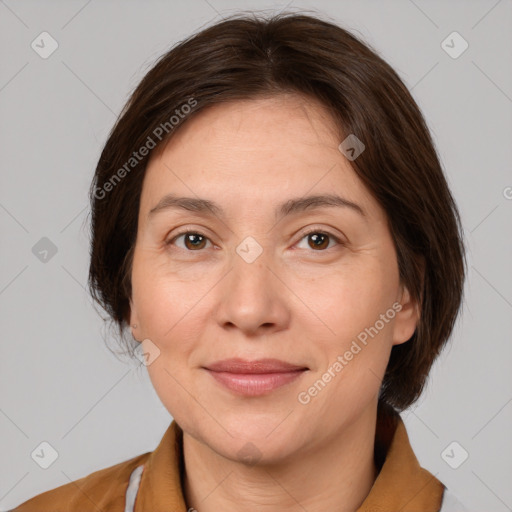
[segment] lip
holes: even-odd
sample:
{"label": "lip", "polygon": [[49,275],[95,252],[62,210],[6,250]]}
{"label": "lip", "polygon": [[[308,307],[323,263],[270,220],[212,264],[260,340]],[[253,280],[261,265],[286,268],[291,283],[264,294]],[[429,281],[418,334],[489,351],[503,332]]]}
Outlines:
{"label": "lip", "polygon": [[306,370],[308,367],[295,365],[276,359],[269,359],[269,358],[250,361],[244,360],[240,358],[233,358],[215,362],[206,366],[206,369],[216,372],[224,372],[240,374],[258,374],[279,373],[283,373],[300,370]]}
{"label": "lip", "polygon": [[238,358],[219,361],[204,367],[215,380],[235,393],[247,396],[258,396],[267,394],[284,385],[293,382],[309,369],[303,366],[293,365],[289,363],[275,359],[262,359],[251,361],[246,361]]}

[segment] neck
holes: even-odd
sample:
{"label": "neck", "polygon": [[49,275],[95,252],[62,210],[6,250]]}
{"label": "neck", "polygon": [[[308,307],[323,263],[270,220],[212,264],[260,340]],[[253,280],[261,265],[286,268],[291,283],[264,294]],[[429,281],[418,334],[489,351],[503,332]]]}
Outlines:
{"label": "neck", "polygon": [[373,405],[364,414],[311,449],[302,451],[287,458],[285,463],[277,461],[250,466],[227,458],[183,432],[183,453],[185,465],[184,483],[183,487],[186,504],[200,512],[216,512],[221,509],[226,512],[279,511],[296,511],[300,509],[315,512],[330,510],[353,512],[360,506],[370,491],[378,472],[374,460],[374,449],[376,418],[376,409]]}

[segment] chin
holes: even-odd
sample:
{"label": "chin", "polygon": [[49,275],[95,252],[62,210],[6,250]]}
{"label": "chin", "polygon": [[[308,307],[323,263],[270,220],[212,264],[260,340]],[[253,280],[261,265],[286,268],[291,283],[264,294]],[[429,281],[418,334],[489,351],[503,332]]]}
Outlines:
{"label": "chin", "polygon": [[250,467],[271,465],[283,463],[289,456],[293,455],[293,447],[287,445],[284,439],[281,439],[276,442],[271,443],[259,440],[238,440],[235,442],[231,441],[229,444],[220,446],[216,450],[216,447],[211,447],[220,455],[235,462],[238,462]]}
{"label": "chin", "polygon": [[265,459],[269,462],[280,459],[289,453],[291,440],[295,443],[299,443],[299,437],[293,429],[293,423],[286,424],[289,418],[283,422],[284,416],[261,419],[259,420],[248,418],[245,422],[238,420],[235,425],[228,422],[222,423],[226,430],[220,429],[222,433],[220,438],[214,433],[215,439],[211,439],[212,443],[220,439],[223,451],[230,454],[229,458],[236,460],[246,457],[254,459],[259,458]]}

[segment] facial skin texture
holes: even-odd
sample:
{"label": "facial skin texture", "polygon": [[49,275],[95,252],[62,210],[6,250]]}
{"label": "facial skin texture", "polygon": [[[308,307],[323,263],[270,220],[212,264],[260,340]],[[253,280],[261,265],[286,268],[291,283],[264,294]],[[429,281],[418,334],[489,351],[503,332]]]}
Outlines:
{"label": "facial skin texture", "polygon": [[[296,511],[354,510],[364,501],[376,477],[373,457],[377,396],[393,344],[405,343],[413,334],[418,320],[418,309],[400,283],[396,254],[384,211],[365,188],[338,147],[341,141],[328,111],[315,101],[292,94],[214,105],[180,127],[170,142],[152,155],[144,179],[132,273],[131,322],[136,340],[151,339],[161,353],[147,368],[159,398],[184,431],[185,503],[201,512],[272,510]],[[234,357],[246,359],[275,358],[310,368],[301,377],[265,396],[238,396],[217,382],[203,367],[213,362]],[[308,390],[351,344],[358,334],[376,322],[398,300],[403,309],[306,405],[298,402],[298,393]],[[361,206],[366,216],[344,206],[310,209],[275,220],[274,208],[288,199],[335,193]],[[215,201],[225,210],[225,218],[172,209],[162,210],[148,219],[148,213],[167,193]],[[246,237],[253,237],[264,251],[253,263],[247,263],[235,250]],[[333,234],[317,249],[312,238],[304,234],[309,227]],[[207,237],[201,244],[182,236],[167,245],[183,228]],[[242,459],[249,442],[256,446],[259,459],[252,466]]]}

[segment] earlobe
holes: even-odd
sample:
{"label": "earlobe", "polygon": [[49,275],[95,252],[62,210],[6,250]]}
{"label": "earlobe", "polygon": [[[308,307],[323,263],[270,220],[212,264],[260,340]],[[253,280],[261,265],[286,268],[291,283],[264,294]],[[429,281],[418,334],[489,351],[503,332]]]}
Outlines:
{"label": "earlobe", "polygon": [[407,288],[403,284],[402,289],[401,297],[398,302],[402,305],[400,311],[396,314],[395,319],[393,338],[393,346],[407,342],[413,335],[420,320],[420,308],[417,302],[411,296]]}
{"label": "earlobe", "polygon": [[137,328],[139,327],[138,316],[131,300],[130,301],[130,312],[128,316],[128,322],[131,329],[133,338],[137,341],[138,341],[136,334],[137,334]]}

